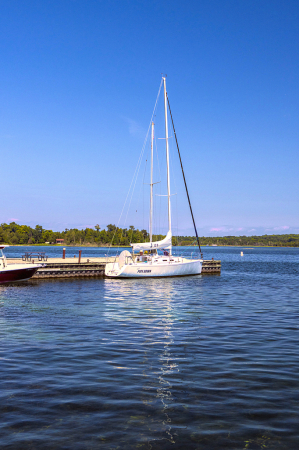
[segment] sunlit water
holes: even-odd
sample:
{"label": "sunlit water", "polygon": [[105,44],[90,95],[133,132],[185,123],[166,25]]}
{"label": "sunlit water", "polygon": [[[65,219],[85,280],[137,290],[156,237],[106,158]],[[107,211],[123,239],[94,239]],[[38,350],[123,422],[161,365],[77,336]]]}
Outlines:
{"label": "sunlit water", "polygon": [[[259,449],[299,449],[299,249],[270,249],[208,248],[203,250],[206,258],[222,259],[222,275],[140,280],[87,279],[36,281],[0,287],[0,437],[1,449]],[[6,252],[8,256],[15,256],[24,250],[10,247]],[[84,249],[86,255],[91,256],[108,250]]]}

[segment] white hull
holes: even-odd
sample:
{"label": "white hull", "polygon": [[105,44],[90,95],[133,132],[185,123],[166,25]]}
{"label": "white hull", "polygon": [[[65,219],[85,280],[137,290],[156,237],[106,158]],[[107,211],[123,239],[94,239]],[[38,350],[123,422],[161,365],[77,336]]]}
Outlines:
{"label": "white hull", "polygon": [[107,277],[132,278],[166,277],[184,276],[200,274],[202,267],[202,260],[190,260],[183,258],[175,258],[179,261],[170,262],[172,261],[153,263],[149,262],[133,263],[119,267],[118,262],[112,263],[108,263],[105,268],[105,274]]}

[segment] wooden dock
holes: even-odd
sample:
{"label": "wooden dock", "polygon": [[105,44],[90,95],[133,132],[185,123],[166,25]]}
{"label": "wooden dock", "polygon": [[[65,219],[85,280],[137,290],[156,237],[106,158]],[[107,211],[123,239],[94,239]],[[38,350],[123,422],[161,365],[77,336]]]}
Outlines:
{"label": "wooden dock", "polygon": [[[82,258],[79,264],[78,259],[70,258],[63,259],[61,258],[49,258],[37,272],[32,278],[33,279],[65,278],[84,277],[104,277],[106,262],[113,262],[115,258],[113,257],[108,258],[104,257],[100,258]],[[202,274],[221,274],[221,260],[203,260]],[[8,263],[19,263],[20,259],[8,259]],[[31,262],[27,261],[28,266],[33,263]],[[35,261],[36,264],[39,261]]]}

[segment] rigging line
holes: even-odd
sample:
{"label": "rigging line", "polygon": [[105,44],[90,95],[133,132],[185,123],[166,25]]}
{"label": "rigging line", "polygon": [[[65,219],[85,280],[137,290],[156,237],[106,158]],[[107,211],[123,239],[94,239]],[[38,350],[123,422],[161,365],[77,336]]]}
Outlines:
{"label": "rigging line", "polygon": [[[126,223],[130,207],[132,201],[133,193],[134,192],[138,176],[139,170],[140,170],[141,162],[146,145],[149,133],[155,112],[162,87],[163,80],[162,78],[160,85],[155,103],[153,111],[149,125],[144,142],[137,166],[134,174],[135,175],[138,165],[139,164],[138,172],[134,183],[128,208],[125,220]],[[132,184],[134,180],[134,175],[133,177],[130,188],[131,188]],[[127,198],[129,195],[130,190],[129,190]]]}
{"label": "rigging line", "polygon": [[191,244],[184,248],[186,249],[183,250],[183,254],[186,254],[187,250],[191,248],[192,247],[194,246],[192,245],[196,243],[196,239],[192,241]]}
{"label": "rigging line", "polygon": [[147,164],[147,160],[146,159],[145,169],[144,171],[143,182],[140,187],[140,189],[137,200],[136,209],[136,213],[139,208],[140,196],[141,198],[141,192],[143,188],[145,176]]}
{"label": "rigging line", "polygon": [[135,173],[131,184],[131,186],[134,180],[135,180],[132,190],[130,185],[130,191],[129,189],[128,196],[131,192],[131,196],[129,204],[126,215],[125,219],[124,224],[125,225],[127,221],[127,218],[131,203],[133,195],[135,188],[136,182],[138,178],[139,173],[141,166],[141,162],[143,157],[144,149],[143,150],[141,154],[138,162],[139,166],[137,166],[138,169],[135,177]]}
{"label": "rigging line", "polygon": [[147,159],[146,162],[144,172],[142,187],[143,195],[143,214],[142,225],[142,229],[144,229],[144,188],[145,182],[144,184],[145,179],[147,164]]}
{"label": "rigging line", "polygon": [[201,255],[202,253],[198,235],[194,217],[192,209],[189,195],[187,185],[183,168],[182,161],[178,144],[177,137],[175,129],[172,115],[170,106],[169,99],[167,93],[166,94],[167,100],[173,128],[175,139],[178,151],[181,167],[187,196],[189,204],[191,214],[193,222],[195,232],[198,245]]}
{"label": "rigging line", "polygon": [[[134,181],[135,177],[137,179],[140,168],[141,162],[143,155],[145,147],[145,141],[146,143],[148,133],[147,133],[144,144],[141,151],[134,173],[128,192],[122,209],[117,225],[118,228],[118,226],[119,224],[124,211],[125,207],[131,191],[132,190],[132,194],[133,196],[134,188],[132,189],[132,185]],[[111,241],[110,244],[108,251],[108,256],[116,233],[117,229],[117,228],[116,228]],[[135,179],[135,183],[134,186],[135,188],[136,181]]]}

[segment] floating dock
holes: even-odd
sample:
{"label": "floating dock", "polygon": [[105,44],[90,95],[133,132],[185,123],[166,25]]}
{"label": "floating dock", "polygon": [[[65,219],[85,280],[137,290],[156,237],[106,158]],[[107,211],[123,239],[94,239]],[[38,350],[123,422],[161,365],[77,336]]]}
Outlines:
{"label": "floating dock", "polygon": [[[80,263],[77,258],[50,258],[45,262],[34,261],[34,263],[39,263],[43,265],[32,278],[33,279],[65,278],[84,277],[104,277],[106,263],[115,261],[114,257],[104,257],[100,258],[81,258]],[[221,274],[221,260],[204,260],[202,267],[202,274]],[[12,259],[8,258],[8,264],[19,263],[21,259]],[[28,266],[33,263],[33,261],[27,261]]]}

